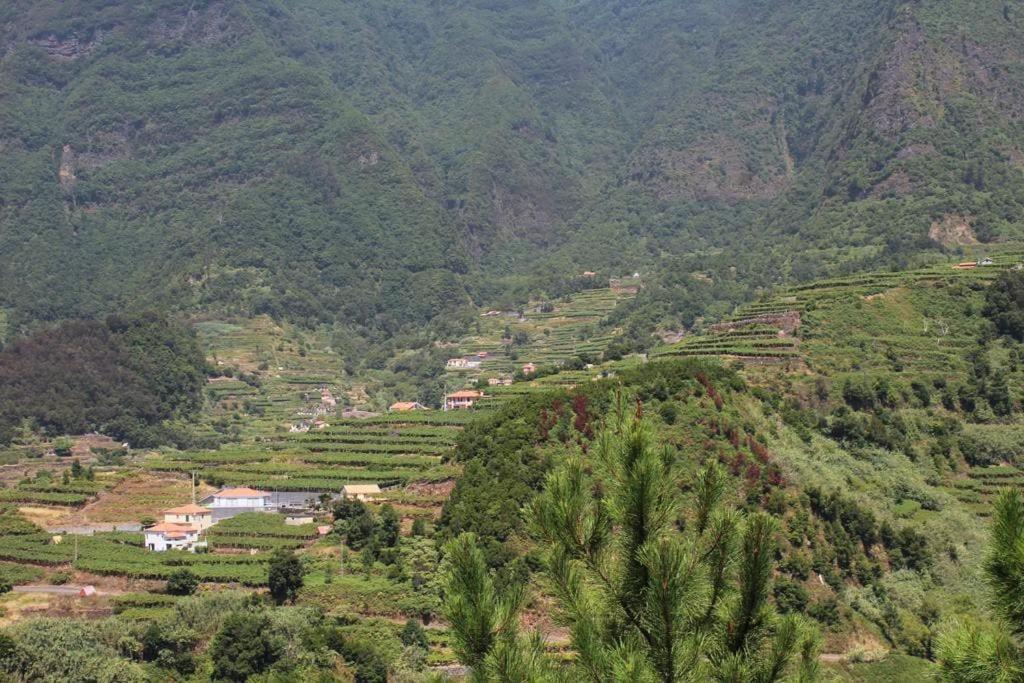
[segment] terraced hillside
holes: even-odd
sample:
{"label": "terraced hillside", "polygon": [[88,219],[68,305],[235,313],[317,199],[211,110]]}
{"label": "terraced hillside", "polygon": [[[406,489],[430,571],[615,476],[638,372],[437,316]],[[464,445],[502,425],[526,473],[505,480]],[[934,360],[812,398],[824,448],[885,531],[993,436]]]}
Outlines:
{"label": "terraced hillside", "polygon": [[325,385],[340,393],[339,379],[344,375],[339,357],[328,349],[322,336],[290,326],[285,327],[264,316],[238,323],[218,321],[197,322],[194,326],[207,353],[214,365],[231,371],[234,376],[223,376],[211,379],[207,389],[208,396],[214,404],[211,414],[211,427],[223,432],[235,428],[235,436],[264,436],[272,434],[284,424],[294,419],[299,411],[319,399],[318,390]]}
{"label": "terraced hillside", "polygon": [[977,330],[977,321],[969,314],[980,306],[980,291],[1002,270],[1014,267],[1024,260],[1024,251],[1006,250],[992,256],[993,265],[958,270],[950,263],[906,271],[881,272],[830,279],[785,289],[763,299],[739,307],[726,321],[709,326],[703,333],[688,335],[677,343],[654,349],[652,356],[714,356],[758,363],[805,363],[817,371],[829,373],[859,372],[872,367],[900,372],[933,374],[954,367],[963,368],[963,349]]}
{"label": "terraced hillside", "polygon": [[332,420],[327,426],[304,433],[289,433],[257,443],[226,446],[216,450],[169,452],[152,457],[145,462],[146,469],[162,472],[198,472],[203,479],[217,485],[243,485],[271,491],[288,492],[338,493],[345,483],[376,483],[386,487],[399,487],[410,482],[433,482],[448,479],[455,475],[454,469],[443,464],[444,457],[451,447],[462,423],[471,417],[467,414],[425,411],[406,415],[387,414],[376,418]]}
{"label": "terraced hillside", "polygon": [[633,294],[601,288],[582,291],[559,301],[533,302],[521,311],[488,312],[481,315],[474,333],[463,338],[451,350],[452,356],[485,353],[479,368],[462,374],[474,376],[481,373],[487,376],[513,372],[527,363],[538,365],[555,365],[582,354],[599,356],[618,331],[602,324],[610,312],[621,302],[630,298]]}
{"label": "terraced hillside", "polygon": [[[986,288],[1004,270],[1021,267],[1024,251],[1010,246],[991,255],[991,265],[960,268],[945,264],[898,272],[884,272],[830,279],[787,289],[737,309],[729,319],[671,345],[656,349],[653,356],[713,356],[778,367],[783,373],[765,381],[774,386],[797,387],[804,405],[838,401],[852,408],[882,411],[881,417],[866,428],[875,436],[853,429],[845,416],[831,416],[827,429],[850,443],[882,443],[905,450],[915,458],[933,458],[943,463],[933,484],[968,512],[987,518],[994,495],[1004,486],[1024,487],[1024,426],[1014,414],[993,414],[989,404],[993,391],[1002,391],[1011,406],[1024,398],[1024,379],[1020,371],[1020,349],[1006,339],[979,342]],[[988,257],[979,248],[965,264]],[[906,514],[917,514],[908,499]],[[952,456],[960,465],[950,465]]]}

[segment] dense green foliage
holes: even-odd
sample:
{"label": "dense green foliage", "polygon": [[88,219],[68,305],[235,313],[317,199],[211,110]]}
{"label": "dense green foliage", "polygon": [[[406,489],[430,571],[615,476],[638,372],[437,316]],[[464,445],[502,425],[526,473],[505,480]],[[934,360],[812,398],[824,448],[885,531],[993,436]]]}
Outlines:
{"label": "dense green foliage", "polygon": [[268,585],[271,596],[277,604],[294,603],[299,590],[302,586],[304,570],[300,560],[291,552],[280,548],[270,558],[268,569]]}
{"label": "dense green foliage", "polygon": [[1018,341],[1024,342],[1024,271],[1013,270],[1004,272],[989,288],[986,292],[985,305],[983,312],[992,322],[999,333],[1007,335]]}
{"label": "dense green foliage", "polygon": [[628,680],[632,681],[737,680],[777,681],[793,676],[793,680],[810,681],[818,676],[814,637],[802,633],[798,620],[778,617],[770,604],[775,525],[762,513],[745,520],[719,507],[727,481],[714,465],[700,473],[691,500],[683,503],[677,484],[679,474],[668,450],[655,447],[639,414],[631,418],[628,406],[619,405],[615,420],[597,435],[590,450],[571,452],[545,482],[544,491],[533,503],[530,516],[533,531],[546,553],[546,584],[556,599],[555,618],[568,628],[576,655],[567,671],[559,671],[536,650],[539,639],[528,641],[519,636],[516,620],[524,595],[496,588],[473,535],[460,536],[449,547],[451,566],[447,579],[446,615],[451,623],[456,653],[473,671],[473,680]]}
{"label": "dense green foliage", "polygon": [[6,151],[0,164],[0,304],[19,322],[154,306],[344,322],[336,341],[357,355],[367,335],[379,340],[434,319],[439,332],[452,325],[469,298],[507,305],[541,290],[553,298],[586,285],[578,274],[588,268],[604,277],[639,268],[652,277],[633,314],[640,327],[661,321],[688,322],[779,280],[905,263],[966,243],[1018,236],[1024,184],[1019,172],[1022,14],[1010,4],[938,0],[898,5],[882,0],[796,2],[553,0],[444,4],[387,0],[223,3],[18,1],[0,12],[0,137]]}
{"label": "dense green foliage", "polygon": [[12,342],[0,352],[0,442],[9,442],[24,423],[54,434],[81,433],[96,430],[141,447],[188,439],[188,432],[168,425],[173,418],[192,418],[202,404],[202,391],[206,376],[206,361],[189,329],[160,315],[148,313],[129,317],[110,316],[104,321],[70,321]]}
{"label": "dense green foliage", "polygon": [[1024,541],[1024,504],[1017,490],[1005,490],[997,501],[984,569],[984,574],[997,622],[985,628],[958,624],[943,634],[938,653],[944,679],[961,683],[988,681],[1024,681],[1024,649],[1020,643],[1024,632],[1024,558],[1020,552]]}

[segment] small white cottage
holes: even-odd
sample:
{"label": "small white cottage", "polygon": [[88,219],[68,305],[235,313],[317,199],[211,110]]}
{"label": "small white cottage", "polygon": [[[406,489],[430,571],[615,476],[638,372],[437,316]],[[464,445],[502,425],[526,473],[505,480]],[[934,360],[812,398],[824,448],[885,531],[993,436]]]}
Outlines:
{"label": "small white cottage", "polygon": [[271,504],[271,494],[249,488],[240,487],[238,488],[225,488],[213,495],[212,504],[213,508],[269,508]]}
{"label": "small white cottage", "polygon": [[152,551],[161,552],[174,549],[194,551],[194,546],[198,540],[199,529],[190,525],[178,524],[164,522],[144,529],[145,547]]}

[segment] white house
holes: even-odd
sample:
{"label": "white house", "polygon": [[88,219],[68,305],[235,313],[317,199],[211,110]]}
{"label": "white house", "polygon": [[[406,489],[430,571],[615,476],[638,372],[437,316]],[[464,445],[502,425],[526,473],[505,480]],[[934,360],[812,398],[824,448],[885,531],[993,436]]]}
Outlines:
{"label": "white house", "polygon": [[377,484],[350,484],[342,487],[341,494],[344,499],[354,499],[362,501],[372,500],[381,494],[381,490]]}
{"label": "white house", "polygon": [[213,508],[269,508],[271,504],[271,494],[249,488],[240,487],[238,488],[225,488],[213,495],[212,504]]}
{"label": "white house", "polygon": [[164,522],[170,524],[187,525],[194,526],[200,531],[207,529],[213,524],[212,517],[212,511],[208,508],[192,503],[169,509],[163,511]]}
{"label": "white house", "polygon": [[466,358],[462,357],[448,359],[446,363],[446,367],[450,369],[463,369],[468,367],[469,362]]}
{"label": "white house", "polygon": [[145,547],[150,550],[160,552],[173,549],[193,551],[198,538],[199,530],[195,526],[163,522],[148,528],[144,529]]}
{"label": "white house", "polygon": [[445,409],[449,410],[464,409],[471,408],[476,401],[483,397],[482,392],[473,390],[461,390],[445,396]]}

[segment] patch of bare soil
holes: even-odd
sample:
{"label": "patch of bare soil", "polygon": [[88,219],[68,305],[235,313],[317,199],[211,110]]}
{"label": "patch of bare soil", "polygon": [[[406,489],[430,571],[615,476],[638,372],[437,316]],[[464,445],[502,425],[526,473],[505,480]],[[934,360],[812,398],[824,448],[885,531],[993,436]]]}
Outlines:
{"label": "patch of bare soil", "polygon": [[956,214],[945,215],[941,220],[933,222],[929,230],[929,238],[946,247],[962,245],[973,245],[980,244],[971,225],[971,218],[967,216]]}
{"label": "patch of bare soil", "polygon": [[[159,519],[163,510],[187,503],[191,500],[191,488],[187,478],[139,472],[127,478],[109,491],[100,494],[99,498],[59,522],[66,524],[85,524],[115,522],[135,522],[146,516]],[[213,491],[211,487],[201,484],[197,486],[197,499]]]}
{"label": "patch of bare soil", "polygon": [[449,497],[455,486],[455,480],[451,479],[435,482],[411,482],[404,489],[411,493],[438,496]]}

